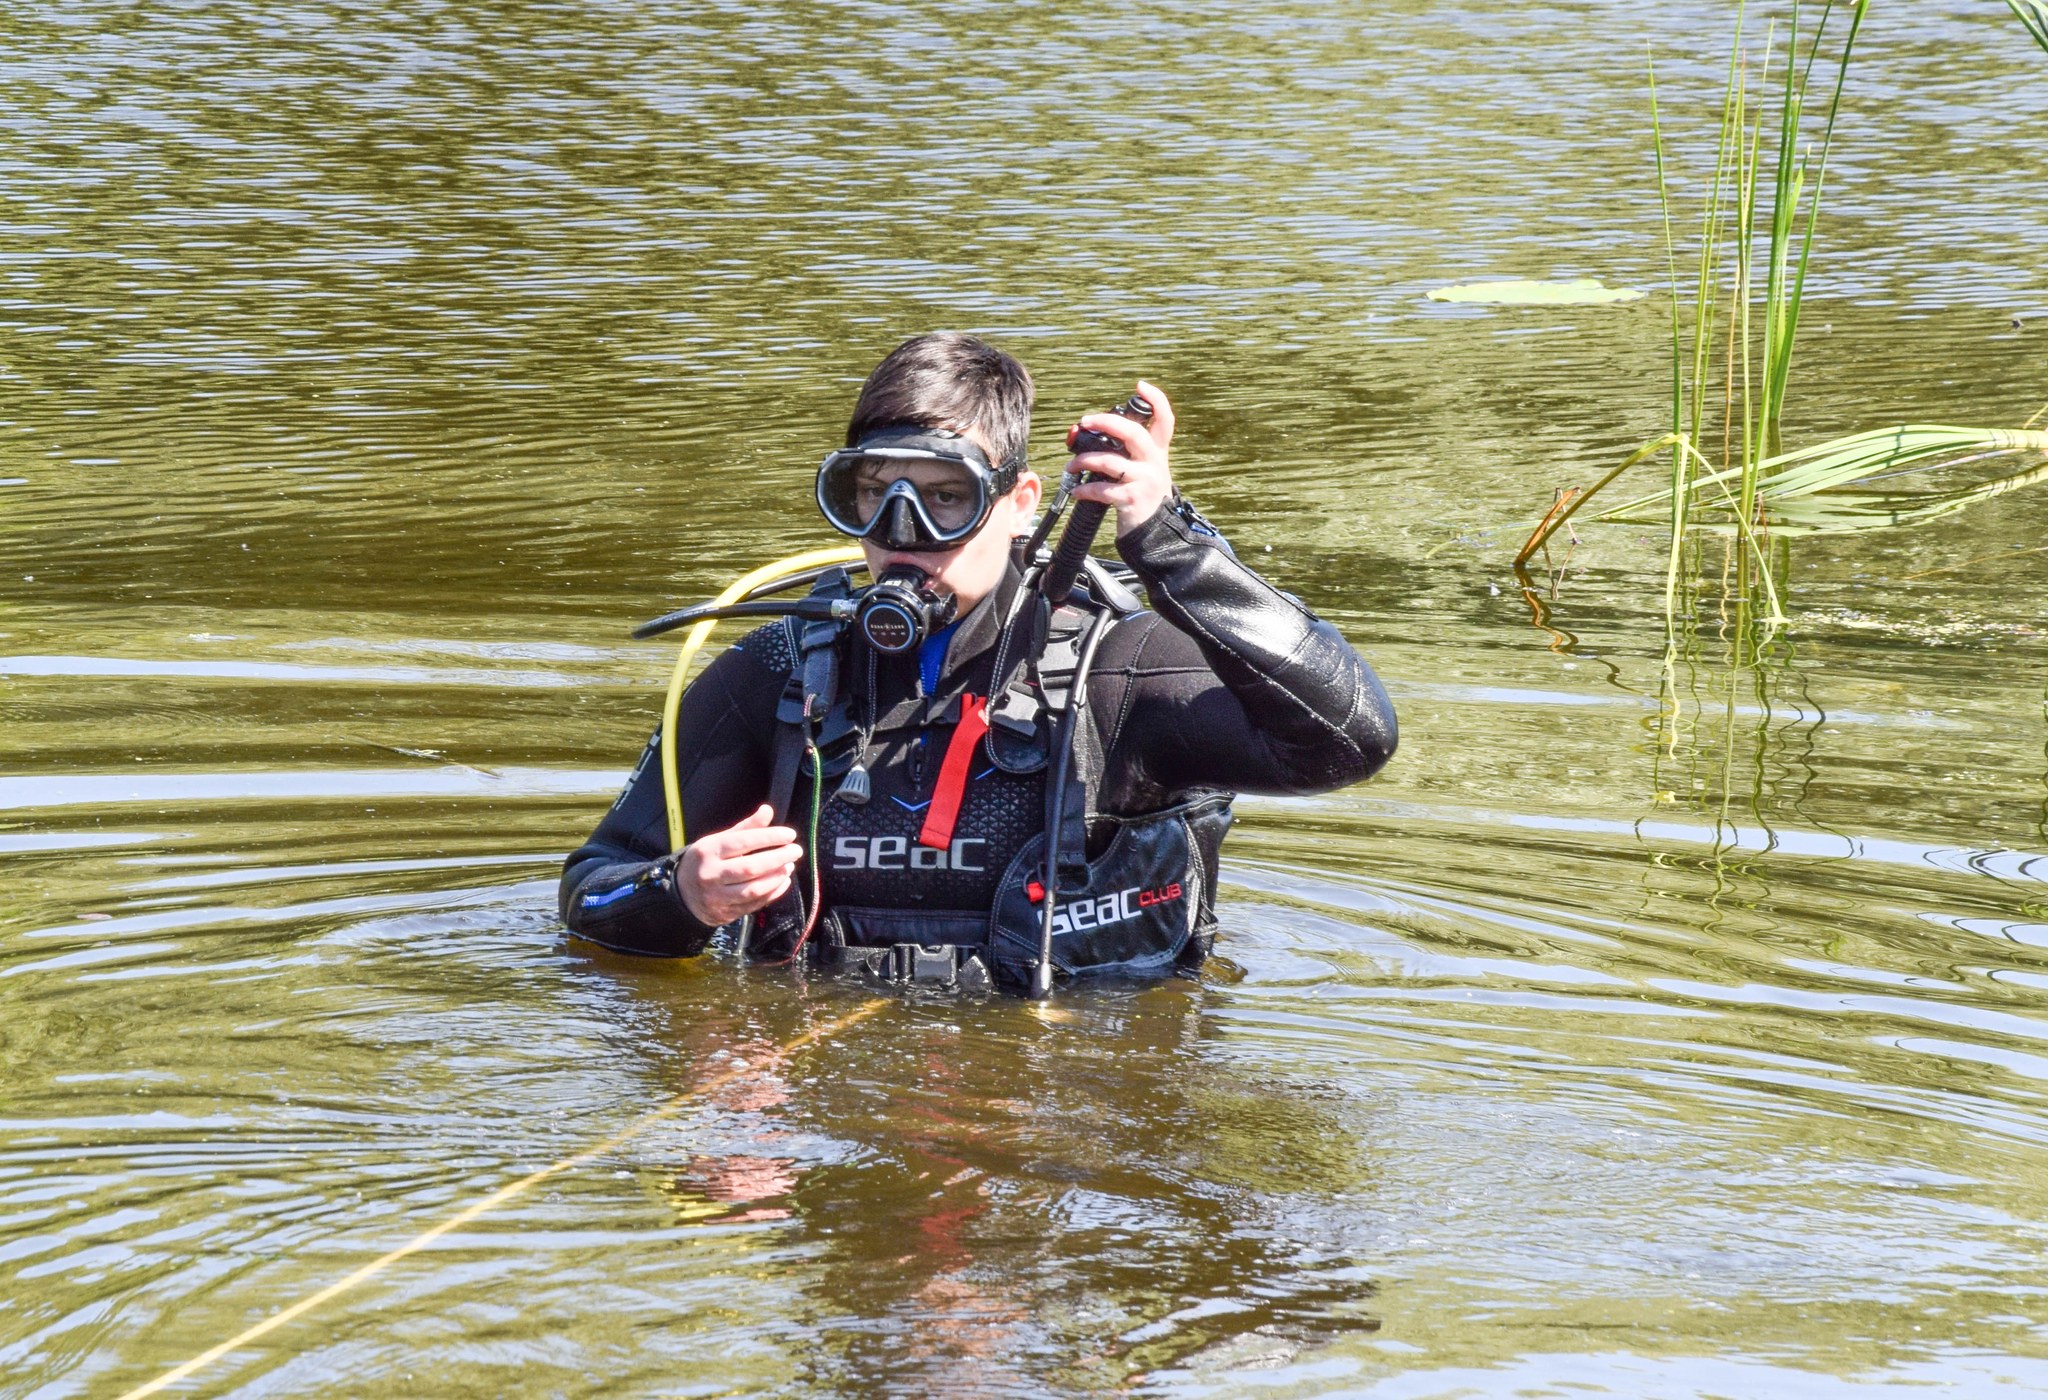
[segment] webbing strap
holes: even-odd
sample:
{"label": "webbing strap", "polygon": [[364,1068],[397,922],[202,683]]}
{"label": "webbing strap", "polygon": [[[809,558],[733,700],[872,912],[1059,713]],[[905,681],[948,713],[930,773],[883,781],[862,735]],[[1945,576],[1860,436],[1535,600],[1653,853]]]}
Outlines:
{"label": "webbing strap", "polygon": [[[767,798],[774,822],[795,821],[790,811],[797,782],[809,744],[808,718],[798,725],[780,724],[778,728]],[[743,956],[752,952],[757,929],[772,932],[789,923],[801,928],[806,921],[803,894],[795,882],[769,906],[746,917],[740,926],[738,949]],[[824,782],[822,770],[812,774],[813,783]],[[815,862],[815,852],[805,852]],[[800,830],[799,843],[804,839]]]}
{"label": "webbing strap", "polygon": [[962,697],[960,715],[941,766],[933,796],[918,841],[923,846],[945,849],[950,846],[976,748],[988,731],[987,698],[969,694]]}
{"label": "webbing strap", "polygon": [[[774,747],[770,780],[766,796],[775,822],[780,823],[787,819],[806,748],[804,730],[796,725],[779,725]],[[822,774],[815,776],[817,781],[822,781]]]}

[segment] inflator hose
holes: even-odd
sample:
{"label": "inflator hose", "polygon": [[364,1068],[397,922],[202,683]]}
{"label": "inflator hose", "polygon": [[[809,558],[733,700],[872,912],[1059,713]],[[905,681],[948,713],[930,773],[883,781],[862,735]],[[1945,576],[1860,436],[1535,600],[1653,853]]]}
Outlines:
{"label": "inflator hose", "polygon": [[1080,645],[1075,673],[1070,687],[1065,711],[1054,738],[1054,759],[1047,810],[1050,814],[1045,837],[1046,864],[1042,884],[1045,892],[1042,908],[1038,958],[1032,972],[1030,995],[1037,1000],[1051,995],[1053,971],[1052,951],[1054,913],[1057,906],[1060,845],[1076,733],[1087,698],[1087,683],[1097,650],[1108,631],[1107,615],[1098,612],[1092,616]]}
{"label": "inflator hose", "polygon": [[1082,501],[1073,505],[1071,517],[1041,578],[1040,591],[1050,607],[1057,608],[1066,602],[1085,563],[1108,508],[1100,502]]}
{"label": "inflator hose", "polygon": [[[661,764],[670,851],[679,853],[686,845],[677,762],[676,733],[681,698],[686,685],[692,663],[716,625],[716,617],[697,622],[686,636],[670,679],[663,706],[661,728]],[[865,554],[859,546],[844,546],[796,554],[763,566],[737,578],[711,604],[717,608],[736,602],[761,585],[789,574],[864,562]]]}

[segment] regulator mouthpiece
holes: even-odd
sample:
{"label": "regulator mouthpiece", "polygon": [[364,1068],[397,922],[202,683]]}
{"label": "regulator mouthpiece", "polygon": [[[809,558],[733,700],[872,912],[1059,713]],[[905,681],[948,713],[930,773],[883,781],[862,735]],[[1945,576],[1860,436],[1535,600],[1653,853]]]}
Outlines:
{"label": "regulator mouthpiece", "polygon": [[895,655],[913,651],[952,620],[957,602],[952,595],[935,593],[922,571],[908,565],[889,569],[861,596],[855,622],[870,645],[881,653]]}

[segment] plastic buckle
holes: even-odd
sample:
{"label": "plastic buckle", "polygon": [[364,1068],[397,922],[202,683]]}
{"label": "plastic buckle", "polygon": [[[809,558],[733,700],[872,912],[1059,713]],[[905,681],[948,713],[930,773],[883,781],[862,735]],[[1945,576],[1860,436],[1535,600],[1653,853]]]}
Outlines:
{"label": "plastic buckle", "polygon": [[865,980],[886,984],[892,980],[890,973],[891,950],[887,948],[850,946],[833,950],[835,965],[841,969],[853,972]]}
{"label": "plastic buckle", "polygon": [[983,991],[994,986],[985,963],[976,949],[957,945],[923,945],[906,942],[883,947],[848,947],[840,950],[840,965],[854,971],[864,980],[885,985],[947,991]]}

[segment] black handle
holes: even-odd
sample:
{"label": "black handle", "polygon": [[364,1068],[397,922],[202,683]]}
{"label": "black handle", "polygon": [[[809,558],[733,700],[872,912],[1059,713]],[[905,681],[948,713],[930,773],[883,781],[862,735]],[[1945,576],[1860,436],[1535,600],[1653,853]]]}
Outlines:
{"label": "black handle", "polygon": [[[1055,609],[1069,599],[1108,508],[1099,503],[1083,501],[1074,505],[1067,526],[1038,584],[1043,597]],[[1077,452],[1106,452],[1121,456],[1128,455],[1117,440],[1098,431],[1076,427],[1069,435],[1069,446]],[[1154,416],[1154,406],[1140,394],[1132,393],[1124,403],[1109,411],[1119,416],[1148,427]],[[1097,479],[1088,475],[1084,481]]]}

